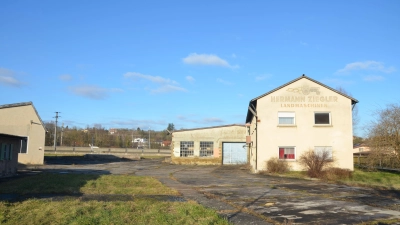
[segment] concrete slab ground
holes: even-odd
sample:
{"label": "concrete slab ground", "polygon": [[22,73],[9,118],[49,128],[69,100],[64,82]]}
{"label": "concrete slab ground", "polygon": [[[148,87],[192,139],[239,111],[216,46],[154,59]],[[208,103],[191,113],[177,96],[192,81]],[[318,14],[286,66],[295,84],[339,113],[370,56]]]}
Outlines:
{"label": "concrete slab ground", "polygon": [[234,224],[267,224],[284,223],[290,221],[294,224],[357,224],[370,221],[388,219],[400,219],[400,193],[396,191],[379,191],[368,188],[353,187],[342,185],[329,184],[322,182],[251,174],[245,168],[238,166],[201,166],[175,165],[164,163],[160,160],[151,160],[141,160],[104,162],[100,161],[86,163],[55,163],[33,168],[26,168],[29,172],[44,171],[62,173],[128,174],[143,176],[151,176],[159,180],[166,185],[179,191],[185,199],[196,201],[205,206],[215,210]]}

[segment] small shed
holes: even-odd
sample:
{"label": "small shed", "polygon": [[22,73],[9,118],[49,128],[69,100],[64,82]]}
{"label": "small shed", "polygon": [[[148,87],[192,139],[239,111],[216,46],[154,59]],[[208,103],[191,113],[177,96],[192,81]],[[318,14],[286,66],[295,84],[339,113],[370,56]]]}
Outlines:
{"label": "small shed", "polygon": [[24,102],[20,103],[0,105],[0,133],[3,134],[16,137],[21,137],[21,143],[17,150],[18,152],[18,163],[23,164],[28,164],[39,165],[44,163],[44,156],[45,134],[46,130],[42,121],[37,111],[32,102]]}
{"label": "small shed", "polygon": [[172,135],[172,142],[171,146],[172,152],[172,163],[181,164],[206,164],[210,165],[233,164],[246,164],[248,161],[248,153],[246,143],[246,129],[244,125],[234,124],[230,125],[218,126],[192,129],[189,129],[174,131]]}

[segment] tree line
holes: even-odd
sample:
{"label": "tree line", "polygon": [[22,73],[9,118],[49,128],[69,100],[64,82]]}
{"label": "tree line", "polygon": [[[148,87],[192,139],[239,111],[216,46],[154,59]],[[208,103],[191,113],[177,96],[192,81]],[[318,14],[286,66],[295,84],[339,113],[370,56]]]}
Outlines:
{"label": "tree line", "polygon": [[[90,145],[101,147],[120,148],[137,148],[139,143],[133,142],[134,139],[139,138],[148,140],[150,134],[150,148],[163,148],[162,143],[164,141],[171,141],[172,135],[166,130],[173,131],[175,126],[171,122],[166,129],[162,131],[148,130],[144,130],[139,128],[135,129],[119,128],[121,129],[107,129],[98,124],[91,127],[88,126],[84,129],[76,127],[63,127],[57,126],[56,133],[57,131],[56,140],[57,146],[64,146],[87,147]],[[45,145],[48,146],[54,146],[55,129],[55,125],[54,121],[44,122],[46,128]],[[164,148],[168,148],[168,146],[164,146]],[[146,147],[149,146],[147,142]]]}

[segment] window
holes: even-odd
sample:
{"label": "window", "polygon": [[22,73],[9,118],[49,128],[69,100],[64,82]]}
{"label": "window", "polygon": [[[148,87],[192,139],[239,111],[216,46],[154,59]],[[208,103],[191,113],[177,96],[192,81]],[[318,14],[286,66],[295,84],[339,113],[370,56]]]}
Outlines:
{"label": "window", "polygon": [[314,115],[314,120],[316,125],[327,125],[331,124],[330,119],[330,113],[328,112],[316,112]]}
{"label": "window", "polygon": [[330,146],[315,146],[314,150],[315,154],[316,154],[322,157],[323,156],[327,157],[328,160],[333,160],[332,151],[332,147]]}
{"label": "window", "polygon": [[27,138],[23,138],[21,141],[20,149],[19,153],[25,153],[26,155],[27,151]]}
{"label": "window", "polygon": [[293,147],[279,147],[279,159],[295,159],[295,148]]}
{"label": "window", "polygon": [[213,142],[200,142],[200,157],[214,156],[213,155]]}
{"label": "window", "polygon": [[1,144],[0,155],[0,160],[12,160],[12,156],[13,144],[9,144],[3,143]]}
{"label": "window", "polygon": [[180,144],[180,157],[184,157],[193,156],[194,154],[194,142],[192,141],[181,141]]}
{"label": "window", "polygon": [[295,123],[295,113],[293,112],[278,112],[278,124],[281,125],[294,125]]}

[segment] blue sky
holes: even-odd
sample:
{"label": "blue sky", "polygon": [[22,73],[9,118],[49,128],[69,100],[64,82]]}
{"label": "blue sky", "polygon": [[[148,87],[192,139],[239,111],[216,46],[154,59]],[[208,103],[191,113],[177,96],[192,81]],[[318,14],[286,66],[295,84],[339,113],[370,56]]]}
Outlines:
{"label": "blue sky", "polygon": [[107,128],[135,128],[162,130],[171,122],[178,128],[192,128],[245,122],[248,104],[250,100],[304,74],[334,88],[341,87],[345,89],[358,100],[360,123],[357,133],[363,135],[362,127],[372,120],[374,111],[390,103],[399,103],[400,33],[400,1],[394,1],[172,1],[22,1],[5,0],[0,2],[0,104],[32,101],[44,121],[54,121],[55,111],[61,111],[60,122],[71,127],[83,127],[101,124]]}

